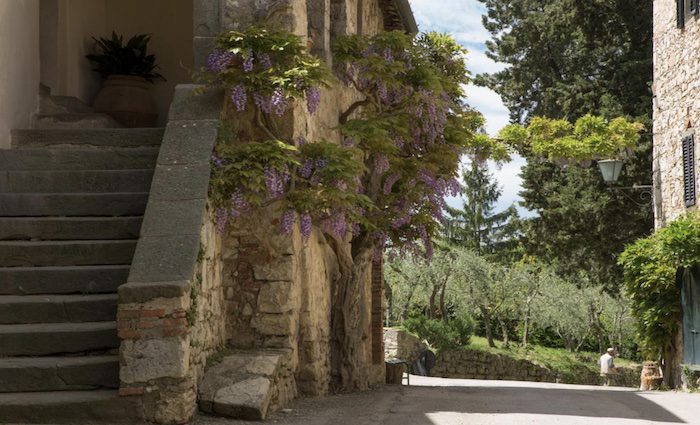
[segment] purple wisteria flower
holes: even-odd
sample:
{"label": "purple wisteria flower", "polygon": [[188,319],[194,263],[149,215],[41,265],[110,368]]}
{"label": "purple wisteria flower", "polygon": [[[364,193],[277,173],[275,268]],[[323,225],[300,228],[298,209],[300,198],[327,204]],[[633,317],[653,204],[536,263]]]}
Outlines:
{"label": "purple wisteria flower", "polygon": [[263,95],[259,93],[254,93],[253,97],[255,105],[264,113],[266,114],[270,114],[272,110],[270,99]]}
{"label": "purple wisteria flower", "polygon": [[390,169],[390,164],[388,159],[386,155],[382,154],[376,154],[374,160],[374,165],[375,171],[381,175],[383,174]]}
{"label": "purple wisteria flower", "polygon": [[283,213],[281,220],[281,229],[284,234],[291,234],[296,216],[296,212],[293,210],[288,210]]}
{"label": "purple wisteria flower", "polygon": [[390,103],[389,94],[388,90],[386,86],[383,82],[379,82],[378,84],[377,82],[377,90],[378,96],[380,100],[383,104],[388,104]]}
{"label": "purple wisteria flower", "polygon": [[344,237],[347,231],[347,223],[345,214],[341,212],[337,212],[327,219],[323,221],[322,226],[325,233],[334,234],[340,237]]}
{"label": "purple wisteria flower", "polygon": [[228,210],[220,207],[216,209],[215,217],[215,221],[217,230],[221,235],[225,232],[226,226],[228,222],[229,216]]}
{"label": "purple wisteria flower", "polygon": [[260,64],[264,70],[266,70],[272,68],[272,62],[270,57],[269,54],[264,53],[257,56]]}
{"label": "purple wisteria flower", "polygon": [[217,152],[213,152],[211,156],[211,161],[216,168],[220,168],[224,166],[225,165],[225,161],[219,157],[218,156],[216,153]]}
{"label": "purple wisteria flower", "polygon": [[301,177],[305,179],[309,179],[313,173],[314,169],[314,162],[313,160],[307,159],[303,163],[299,173]]}
{"label": "purple wisteria flower", "polygon": [[265,168],[265,179],[267,191],[267,194],[270,199],[275,199],[283,196],[286,190],[286,184],[289,179],[289,175],[285,172],[281,172],[276,169],[269,167]]}
{"label": "purple wisteria flower", "polygon": [[288,106],[286,97],[285,97],[283,89],[278,87],[274,91],[270,99],[270,106],[277,116],[283,116]]}
{"label": "purple wisteria flower", "polygon": [[390,62],[388,63],[394,62],[394,58],[392,50],[390,48],[386,48],[383,55],[385,61]]}
{"label": "purple wisteria flower", "polygon": [[250,209],[250,205],[245,198],[241,191],[237,191],[232,194],[231,199],[231,208],[229,212],[229,216],[234,219],[239,218],[242,214],[246,212]]}
{"label": "purple wisteria flower", "polygon": [[254,57],[253,52],[250,52],[243,62],[243,68],[244,72],[248,73],[253,71],[254,69]]}
{"label": "purple wisteria flower", "polygon": [[312,227],[312,219],[310,213],[303,213],[300,217],[300,227],[302,236],[305,242],[310,238]]}
{"label": "purple wisteria flower", "polygon": [[236,55],[229,51],[218,49],[210,53],[207,59],[207,69],[209,72],[218,73],[223,72],[231,63]]}
{"label": "purple wisteria flower", "polygon": [[297,145],[298,147],[302,147],[308,144],[308,140],[303,136],[299,136],[297,139]]}
{"label": "purple wisteria flower", "polygon": [[307,107],[309,114],[315,114],[320,104],[321,96],[321,91],[319,87],[315,86],[307,89],[305,95],[306,93]]}
{"label": "purple wisteria flower", "polygon": [[245,87],[242,85],[237,85],[231,89],[231,100],[235,107],[238,112],[242,112],[245,110],[247,102],[247,95]]}

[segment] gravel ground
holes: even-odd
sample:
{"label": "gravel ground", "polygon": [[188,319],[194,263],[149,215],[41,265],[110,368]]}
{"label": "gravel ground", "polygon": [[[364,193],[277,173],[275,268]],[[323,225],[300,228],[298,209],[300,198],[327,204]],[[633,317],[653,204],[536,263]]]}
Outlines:
{"label": "gravel ground", "polygon": [[[266,422],[272,424],[299,425],[519,425],[523,424],[544,425],[599,425],[700,424],[700,395],[668,392],[641,393],[630,389],[504,381],[482,381],[416,377],[411,376],[411,386],[388,386],[362,393],[296,400],[287,410],[273,414]],[[192,425],[252,425],[261,423],[200,416]]]}

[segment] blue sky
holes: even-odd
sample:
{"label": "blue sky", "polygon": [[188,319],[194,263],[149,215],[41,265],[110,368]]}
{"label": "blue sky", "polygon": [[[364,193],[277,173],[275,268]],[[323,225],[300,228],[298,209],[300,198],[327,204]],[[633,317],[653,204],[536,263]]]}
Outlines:
{"label": "blue sky", "polygon": [[[461,44],[469,50],[467,65],[473,75],[486,72],[495,72],[503,69],[505,65],[494,62],[485,55],[485,42],[491,37],[482,24],[482,16],[485,12],[483,5],[476,0],[409,0],[421,31],[436,31],[450,33]],[[467,89],[468,102],[483,114],[486,120],[486,131],[495,136],[499,129],[508,124],[508,111],[503,104],[499,95],[489,89],[469,85]],[[491,168],[501,187],[503,194],[496,209],[501,210],[520,200],[518,193],[521,188],[520,169],[524,164],[523,158],[516,158],[511,162],[504,165],[499,169],[492,164]],[[449,204],[460,204],[460,200],[452,199]],[[527,212],[519,208],[522,214]]]}

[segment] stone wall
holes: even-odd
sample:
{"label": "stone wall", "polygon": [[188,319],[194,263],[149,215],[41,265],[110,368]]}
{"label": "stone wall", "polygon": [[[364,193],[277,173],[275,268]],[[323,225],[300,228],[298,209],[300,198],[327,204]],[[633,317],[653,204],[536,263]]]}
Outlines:
{"label": "stone wall", "polygon": [[142,403],[146,419],[159,423],[186,423],[196,411],[197,391],[207,357],[222,347],[224,339],[224,306],[222,285],[221,238],[217,233],[206,204],[210,172],[210,154],[217,136],[223,93],[210,92],[206,95],[194,97],[195,86],[178,86],[170,112],[170,118],[159,155],[139,240],[127,283],[119,288],[117,326],[120,339],[120,395],[124,397],[138,397]]}
{"label": "stone wall", "polygon": [[[653,131],[654,145],[655,225],[658,229],[689,211],[697,211],[698,205],[686,208],[684,200],[684,180],[682,150],[682,137],[695,131],[696,186],[700,180],[696,174],[700,171],[698,143],[700,136],[695,130],[700,124],[700,81],[697,77],[700,72],[700,20],[687,13],[684,29],[677,28],[677,9],[675,0],[654,0],[654,111]],[[674,341],[675,348],[668,353],[666,361],[675,370],[664,370],[666,383],[672,387],[680,387],[681,365],[683,358],[683,332],[679,332]]]}
{"label": "stone wall", "polygon": [[384,328],[383,332],[384,348],[384,359],[398,359],[411,362],[417,360],[422,352],[428,348],[426,344],[413,335],[403,330],[395,328]]}
{"label": "stone wall", "polygon": [[[236,221],[225,238],[223,251],[225,296],[227,307],[227,343],[234,348],[290,348],[289,368],[293,371],[296,390],[304,395],[319,395],[327,393],[330,381],[330,318],[332,285],[338,274],[335,256],[321,232],[315,229],[309,241],[302,241],[297,227],[291,236],[281,234],[278,208],[273,206],[264,211],[257,211],[248,219]],[[235,2],[228,2],[222,13],[222,29],[242,29],[251,24],[264,21],[278,29],[284,28],[305,38],[315,54],[330,61],[330,43],[339,35],[356,33],[360,27],[365,34],[377,33],[383,26],[379,0],[365,0],[361,14],[357,0],[298,0],[278,1],[240,0]],[[339,114],[358,98],[358,94],[343,85],[323,90],[321,104],[317,113],[312,116],[307,113],[305,102],[300,102],[278,122],[281,132],[290,140],[305,139],[311,141],[323,138],[341,143],[337,128]],[[259,131],[252,127],[250,117],[245,114],[232,117],[236,127],[234,131],[241,142],[259,137]],[[366,327],[361,350],[372,359],[372,310],[368,304],[364,321]],[[370,305],[372,298],[371,271],[367,270],[364,298]],[[383,365],[379,362],[372,372],[373,382],[383,382]],[[374,320],[381,326],[381,316]]]}
{"label": "stone wall", "polygon": [[[683,168],[681,138],[700,125],[700,98],[697,94],[700,89],[700,80],[696,77],[700,71],[700,21],[688,13],[684,29],[677,28],[676,19],[676,0],[655,0],[654,5],[654,138],[654,180],[657,198],[655,216],[657,228],[662,226],[688,211],[684,202]],[[697,145],[700,134],[696,134],[696,161],[700,158]],[[696,172],[700,168],[696,163]]]}
{"label": "stone wall", "polygon": [[[436,365],[431,372],[432,376],[447,378],[493,380],[506,380],[544,382],[551,382],[587,385],[597,385],[601,383],[599,374],[593,369],[583,368],[575,372],[575,376],[570,376],[526,360],[518,360],[504,355],[494,354],[478,350],[456,349],[442,352],[438,355]],[[619,374],[613,377],[613,386],[639,387],[640,381],[641,368],[618,368]]]}

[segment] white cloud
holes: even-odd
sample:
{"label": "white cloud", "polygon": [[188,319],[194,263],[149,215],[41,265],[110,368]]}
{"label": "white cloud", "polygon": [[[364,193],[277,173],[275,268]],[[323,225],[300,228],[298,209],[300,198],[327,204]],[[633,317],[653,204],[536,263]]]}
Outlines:
{"label": "white cloud", "polygon": [[469,85],[464,88],[467,94],[467,103],[483,114],[486,121],[486,130],[489,135],[496,136],[500,129],[509,123],[509,111],[503,104],[499,95],[490,89],[473,85]]}

